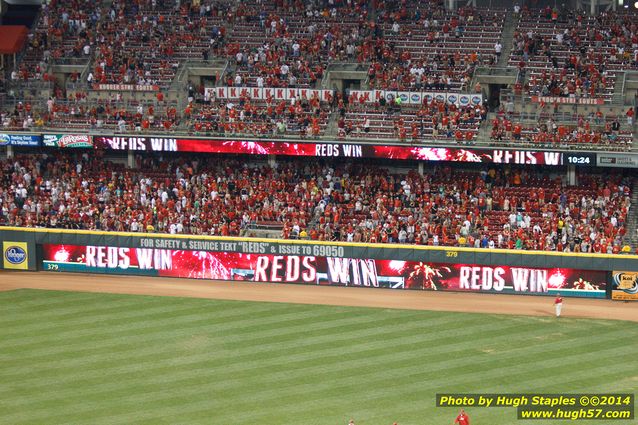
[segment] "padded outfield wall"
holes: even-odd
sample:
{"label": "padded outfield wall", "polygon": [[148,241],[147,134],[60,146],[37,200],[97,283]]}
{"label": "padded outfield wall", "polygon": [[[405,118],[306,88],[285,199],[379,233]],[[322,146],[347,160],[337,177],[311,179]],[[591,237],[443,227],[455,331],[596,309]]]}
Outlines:
{"label": "padded outfield wall", "polygon": [[241,281],[383,288],[553,295],[558,291],[567,296],[610,298],[617,272],[638,272],[638,256],[521,251],[403,245],[346,243],[182,235],[169,235],[48,229],[29,229],[0,227],[3,252],[2,268],[8,269],[139,275]]}

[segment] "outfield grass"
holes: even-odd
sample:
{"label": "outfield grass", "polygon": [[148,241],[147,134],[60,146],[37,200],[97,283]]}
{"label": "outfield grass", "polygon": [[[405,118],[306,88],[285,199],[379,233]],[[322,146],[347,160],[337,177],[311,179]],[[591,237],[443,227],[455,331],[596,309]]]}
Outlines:
{"label": "outfield grass", "polygon": [[[451,424],[458,409],[434,407],[436,392],[635,392],[638,387],[638,325],[626,322],[430,312],[138,296],[22,290],[0,293],[0,424],[233,424],[345,425],[351,417],[359,425]],[[514,408],[467,409],[474,425],[518,424]],[[529,421],[530,425],[570,422]],[[605,425],[600,421],[579,421],[575,423]]]}

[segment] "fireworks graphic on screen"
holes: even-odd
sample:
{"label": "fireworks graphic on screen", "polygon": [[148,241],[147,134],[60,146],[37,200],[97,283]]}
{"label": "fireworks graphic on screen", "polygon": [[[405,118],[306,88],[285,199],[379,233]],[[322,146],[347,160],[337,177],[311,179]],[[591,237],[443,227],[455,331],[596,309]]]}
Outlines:
{"label": "fireworks graphic on screen", "polygon": [[565,287],[566,277],[560,270],[555,271],[557,272],[551,274],[548,279],[548,287],[554,289],[559,289]]}
{"label": "fireworks graphic on screen", "polygon": [[224,146],[230,146],[237,149],[237,153],[254,154],[259,154],[264,155],[269,153],[266,148],[263,147],[261,143],[257,142],[249,141],[228,141],[223,143]]}
{"label": "fireworks graphic on screen", "polygon": [[188,270],[186,277],[198,279],[213,279],[230,280],[230,272],[221,259],[214,253],[203,251],[183,251],[175,251],[173,258],[174,267],[176,266],[181,270]]}
{"label": "fireworks graphic on screen", "polygon": [[61,246],[59,250],[55,252],[54,256],[54,260],[57,262],[66,262],[69,260],[70,254],[65,248],[64,246]]}
{"label": "fireworks graphic on screen", "polygon": [[438,161],[444,161],[449,159],[449,150],[446,148],[415,148],[413,151],[417,159],[423,160]]}
{"label": "fireworks graphic on screen", "polygon": [[414,288],[438,290],[439,289],[437,285],[436,278],[443,278],[443,272],[449,273],[451,270],[448,266],[437,267],[433,267],[428,264],[421,262],[415,264],[407,279],[407,288]]}

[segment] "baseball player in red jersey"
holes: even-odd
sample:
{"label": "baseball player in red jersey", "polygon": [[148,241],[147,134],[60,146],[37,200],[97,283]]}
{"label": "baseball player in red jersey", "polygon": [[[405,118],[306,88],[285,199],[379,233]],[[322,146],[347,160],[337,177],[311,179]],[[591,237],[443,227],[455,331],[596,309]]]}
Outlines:
{"label": "baseball player in red jersey", "polygon": [[466,425],[470,425],[470,421],[469,418],[462,408],[459,414],[456,418],[453,424]]}
{"label": "baseball player in red jersey", "polygon": [[558,293],[555,299],[554,303],[555,307],[555,311],[556,317],[560,317],[561,313],[562,307],[563,298],[561,297],[560,293]]}

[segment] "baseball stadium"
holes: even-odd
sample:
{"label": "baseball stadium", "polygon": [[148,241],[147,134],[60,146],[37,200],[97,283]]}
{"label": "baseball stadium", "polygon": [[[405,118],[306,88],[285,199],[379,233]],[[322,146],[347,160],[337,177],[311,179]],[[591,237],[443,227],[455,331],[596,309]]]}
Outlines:
{"label": "baseball stadium", "polygon": [[636,113],[638,104],[638,1],[617,0],[0,0],[0,424],[428,425],[634,424],[638,379],[638,162]]}

